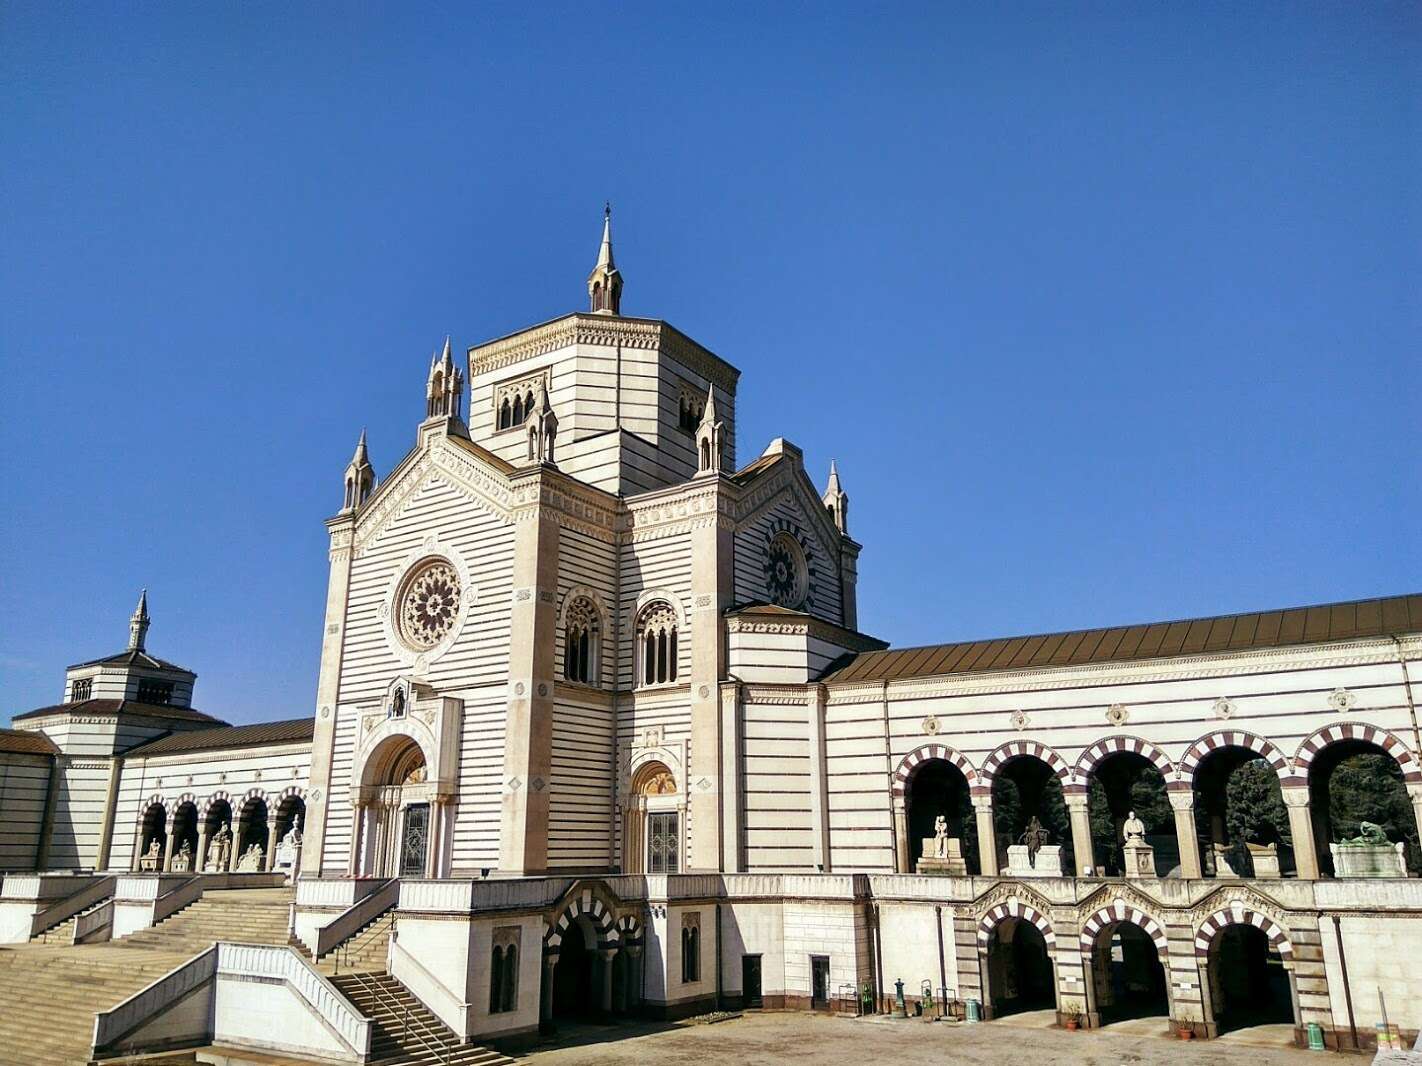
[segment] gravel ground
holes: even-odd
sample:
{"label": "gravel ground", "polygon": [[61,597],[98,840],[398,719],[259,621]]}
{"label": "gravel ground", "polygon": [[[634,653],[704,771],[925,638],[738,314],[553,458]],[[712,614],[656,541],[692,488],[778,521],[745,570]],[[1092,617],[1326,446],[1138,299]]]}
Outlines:
{"label": "gravel ground", "polygon": [[[864,1063],[891,1063],[895,1066],[941,1066],[945,1063],[968,1066],[1204,1066],[1301,1066],[1318,1058],[1298,1049],[1242,1043],[1249,1035],[1237,1033],[1223,1041],[1185,1043],[1161,1036],[1143,1035],[1136,1027],[1124,1032],[1068,1032],[1010,1020],[973,1026],[878,1019],[858,1020],[789,1012],[752,1014],[711,1025],[626,1025],[610,1027],[579,1027],[564,1033],[565,1046],[534,1050],[527,1059],[537,1066],[589,1065],[618,1066],[656,1062],[658,1066],[803,1063],[823,1066]],[[1278,1035],[1270,1032],[1264,1039],[1278,1043]],[[1348,1061],[1362,1064],[1366,1059],[1350,1056]]]}

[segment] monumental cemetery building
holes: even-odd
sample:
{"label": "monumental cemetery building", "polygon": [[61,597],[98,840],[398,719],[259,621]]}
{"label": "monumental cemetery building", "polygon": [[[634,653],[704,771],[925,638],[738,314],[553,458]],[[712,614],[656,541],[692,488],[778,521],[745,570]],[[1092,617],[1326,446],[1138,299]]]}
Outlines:
{"label": "monumental cemetery building", "polygon": [[[124,652],[69,668],[60,704],[18,714],[0,737],[0,938],[55,968],[83,955],[132,961],[140,946],[173,964],[84,1007],[82,1043],[96,1054],[179,1045],[274,1051],[333,1061],[366,1061],[446,1040],[451,1047],[523,1038],[568,1018],[761,1006],[889,1010],[902,979],[907,1003],[997,1016],[1036,1008],[1089,1028],[1141,1015],[1203,1039],[1237,1027],[1274,1023],[1334,1047],[1372,1046],[1383,1020],[1411,1035],[1422,1025],[1421,745],[1417,705],[1422,667],[1422,595],[894,650],[860,630],[849,497],[835,468],[817,480],[784,438],[747,452],[735,433],[739,370],[665,321],[625,315],[608,220],[583,310],[472,347],[458,360],[448,340],[411,383],[412,448],[391,471],[374,470],[362,435],[334,497],[316,703],[295,720],[233,726],[195,709],[195,674],[148,651],[149,607],[140,600]],[[387,1004],[410,1002],[429,1022],[418,1034],[392,1021]],[[280,917],[261,937],[263,900]]]}

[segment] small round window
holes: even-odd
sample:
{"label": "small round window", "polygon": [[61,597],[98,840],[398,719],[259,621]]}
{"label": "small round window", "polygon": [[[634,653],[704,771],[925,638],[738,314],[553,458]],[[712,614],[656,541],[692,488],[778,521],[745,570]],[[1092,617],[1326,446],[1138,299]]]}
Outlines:
{"label": "small round window", "polygon": [[399,627],[402,638],[413,648],[423,650],[437,646],[450,634],[458,615],[461,599],[461,588],[458,573],[447,560],[435,559],[426,562],[417,568],[406,581],[399,597]]}
{"label": "small round window", "polygon": [[788,608],[798,609],[806,599],[808,582],[807,569],[803,550],[795,537],[789,531],[781,531],[772,538],[768,546],[765,561],[766,592],[771,603]]}

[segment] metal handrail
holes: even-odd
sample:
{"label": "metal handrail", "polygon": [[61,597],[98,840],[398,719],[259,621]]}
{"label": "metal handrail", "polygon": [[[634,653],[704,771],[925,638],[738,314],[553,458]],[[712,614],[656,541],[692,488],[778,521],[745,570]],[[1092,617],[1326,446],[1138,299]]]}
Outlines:
{"label": "metal handrail", "polygon": [[382,995],[393,1001],[395,1014],[402,1016],[402,1031],[408,1037],[412,1032],[426,1052],[433,1052],[441,1063],[450,1063],[451,1049],[442,1043],[431,1044],[430,1039],[422,1030],[412,1027],[412,1012],[408,1003],[403,1003],[378,981],[358,973],[347,975],[356,978],[363,989],[373,994],[379,1003]]}
{"label": "metal handrail", "polygon": [[394,918],[393,914],[386,915],[382,914],[373,920],[371,928],[361,940],[349,939],[336,950],[336,963],[335,972],[340,975],[342,962],[349,966],[351,955],[360,951],[373,942],[384,932],[390,931]]}

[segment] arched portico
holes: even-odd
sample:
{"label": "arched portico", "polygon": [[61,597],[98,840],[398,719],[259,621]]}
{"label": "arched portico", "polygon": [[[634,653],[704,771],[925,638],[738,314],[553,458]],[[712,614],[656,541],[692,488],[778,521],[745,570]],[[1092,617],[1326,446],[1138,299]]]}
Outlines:
{"label": "arched portico", "polygon": [[368,751],[359,772],[359,785],[355,791],[351,867],[352,874],[389,877],[441,877],[447,855],[444,845],[445,825],[442,800],[431,785],[426,745],[402,723],[392,726]]}
{"label": "arched portico", "polygon": [[989,1019],[1026,1011],[1050,1008],[1059,1009],[1055,954],[1056,939],[1051,924],[1039,910],[1016,899],[994,906],[981,920],[977,932],[978,957],[982,988],[982,1002]]}
{"label": "arched portico", "polygon": [[1125,1019],[1158,1016],[1164,1020],[1173,1015],[1166,935],[1160,922],[1132,905],[1120,900],[1095,912],[1082,926],[1079,945],[1085,980],[1088,1025],[1094,1027]]}
{"label": "arched portico", "polygon": [[606,1017],[640,1001],[640,994],[628,991],[641,988],[642,922],[634,915],[617,916],[618,900],[602,881],[588,880],[573,883],[553,909],[543,943],[543,967],[540,1000],[540,1027],[551,1028],[559,1018]]}
{"label": "arched portico", "polygon": [[981,870],[977,842],[977,826],[971,791],[979,776],[969,761],[955,750],[939,743],[920,746],[903,758],[895,772],[892,788],[895,815],[896,849],[900,869],[907,872],[917,870],[924,839],[934,838],[936,819],[941,815],[946,819],[948,839],[957,839],[967,873],[976,874]]}
{"label": "arched portico", "polygon": [[1019,740],[999,746],[984,760],[973,795],[976,809],[980,864],[983,875],[995,875],[1005,865],[1008,851],[1032,818],[1036,817],[1049,833],[1049,843],[1062,848],[1062,873],[1069,874],[1075,869],[1074,848],[1065,797],[1074,784],[1070,767],[1054,749],[1035,741]]}
{"label": "arched portico", "polygon": [[1201,924],[1195,935],[1194,950],[1201,972],[1206,1035],[1210,1036],[1255,1025],[1282,1024],[1301,1025],[1293,946],[1285,930],[1271,917],[1238,903],[1215,912]]}

